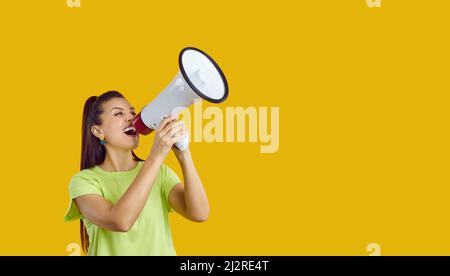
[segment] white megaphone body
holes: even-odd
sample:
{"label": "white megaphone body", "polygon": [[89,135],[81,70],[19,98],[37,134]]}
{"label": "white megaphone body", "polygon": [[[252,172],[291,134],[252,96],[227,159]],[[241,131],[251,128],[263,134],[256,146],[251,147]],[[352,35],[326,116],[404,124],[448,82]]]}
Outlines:
{"label": "white megaphone body", "polygon": [[[133,124],[139,134],[146,135],[157,129],[159,125],[165,116],[177,115],[180,112],[194,103],[194,101],[202,99],[214,103],[221,103],[228,97],[228,86],[227,81],[221,69],[213,59],[201,50],[191,47],[183,49],[179,55],[179,72],[169,85],[151,102],[143,108],[133,121]],[[187,134],[184,138],[175,144],[181,151],[185,150],[188,146],[189,142],[189,137]]]}

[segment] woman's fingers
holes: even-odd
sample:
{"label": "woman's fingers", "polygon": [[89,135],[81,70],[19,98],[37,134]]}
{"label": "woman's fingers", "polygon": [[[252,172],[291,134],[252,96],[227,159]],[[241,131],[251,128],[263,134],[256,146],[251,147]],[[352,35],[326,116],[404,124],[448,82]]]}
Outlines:
{"label": "woman's fingers", "polygon": [[172,137],[171,135],[172,142],[171,140],[172,144],[174,144],[183,139],[184,137],[185,136],[183,131],[180,131],[176,132]]}
{"label": "woman's fingers", "polygon": [[175,117],[168,117],[163,120],[158,128],[157,133],[158,138],[163,144],[167,146],[171,146],[182,139],[187,132],[186,126],[185,125],[183,121],[179,120]]}
{"label": "woman's fingers", "polygon": [[172,136],[176,134],[176,133],[180,133],[184,132],[184,125],[182,121],[180,124],[178,124],[174,125],[170,131],[170,135]]}
{"label": "woman's fingers", "polygon": [[150,153],[165,158],[170,150],[174,144],[183,139],[186,133],[188,132],[183,121],[179,120],[175,117],[169,117],[163,119],[160,124],[156,131],[155,135],[155,139]]}
{"label": "woman's fingers", "polygon": [[163,137],[167,135],[175,135],[173,134],[183,128],[185,122],[177,120],[176,121],[169,122],[164,129],[160,131],[160,137]]}
{"label": "woman's fingers", "polygon": [[157,130],[157,132],[161,132],[168,124],[176,120],[177,118],[173,116],[169,116],[162,120]]}

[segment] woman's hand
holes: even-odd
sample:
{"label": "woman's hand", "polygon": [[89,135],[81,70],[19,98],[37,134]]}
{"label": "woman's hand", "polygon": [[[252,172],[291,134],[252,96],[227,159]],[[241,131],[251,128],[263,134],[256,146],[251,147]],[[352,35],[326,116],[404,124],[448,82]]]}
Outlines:
{"label": "woman's hand", "polygon": [[155,136],[152,148],[150,154],[150,156],[159,160],[164,160],[170,151],[174,144],[182,139],[186,131],[183,121],[178,120],[177,118],[172,116],[164,119],[160,124],[158,128],[155,133]]}
{"label": "woman's hand", "polygon": [[[185,158],[185,157],[190,155],[189,143],[187,147],[185,150],[181,151],[176,145],[172,146],[172,150],[177,158],[178,159],[180,160],[180,158]],[[183,123],[181,127],[183,128],[181,130],[183,137],[187,135],[189,132],[184,123]]]}

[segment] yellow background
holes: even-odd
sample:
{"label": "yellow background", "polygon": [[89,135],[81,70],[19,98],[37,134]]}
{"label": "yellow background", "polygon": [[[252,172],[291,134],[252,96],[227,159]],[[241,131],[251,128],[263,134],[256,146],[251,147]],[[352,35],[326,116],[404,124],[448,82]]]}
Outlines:
{"label": "yellow background", "polygon": [[[365,0],[255,1],[210,1],[82,0],[82,8],[68,8],[64,0],[10,0],[1,2],[0,17],[1,39],[1,92],[2,130],[0,210],[1,214],[0,255],[68,255],[66,245],[79,241],[79,222],[66,224],[62,220],[68,204],[67,188],[70,177],[79,170],[82,107],[88,96],[114,89],[122,92],[139,110],[165,87],[176,73],[178,51],[185,46],[197,46],[212,55],[226,73],[230,86],[230,98],[221,106],[280,106],[280,148],[276,154],[259,154],[259,143],[191,143],[191,149],[209,197],[212,211],[209,221],[198,225],[171,214],[172,231],[177,252],[181,255],[367,255],[366,246],[373,242],[381,245],[381,255],[450,254],[449,185],[449,42],[448,38],[450,2],[446,0],[421,1],[383,0],[381,8],[368,8]],[[152,136],[142,138],[137,154],[145,158],[150,149]],[[181,175],[176,159],[171,155],[166,162]]]}

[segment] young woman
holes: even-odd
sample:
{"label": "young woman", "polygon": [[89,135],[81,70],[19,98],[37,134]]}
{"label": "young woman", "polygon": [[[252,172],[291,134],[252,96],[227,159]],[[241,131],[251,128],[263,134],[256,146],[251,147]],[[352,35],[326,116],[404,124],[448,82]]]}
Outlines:
{"label": "young woman", "polygon": [[[197,222],[208,220],[209,206],[207,197],[193,162],[190,150],[180,151],[173,145],[182,138],[187,131],[182,122],[173,117],[165,118],[155,132],[155,137],[150,153],[145,161],[138,158],[133,151],[139,145],[139,136],[131,124],[136,111],[119,92],[109,91],[98,97],[93,95],[86,102],[83,110],[81,171],[74,175],[70,182],[69,191],[71,202],[64,221],[80,219],[80,227],[82,248],[89,255],[176,255],[172,240],[168,217],[168,213],[173,209],[187,219]],[[185,182],[183,186],[177,175],[163,162],[171,150],[174,152],[182,170]]]}

